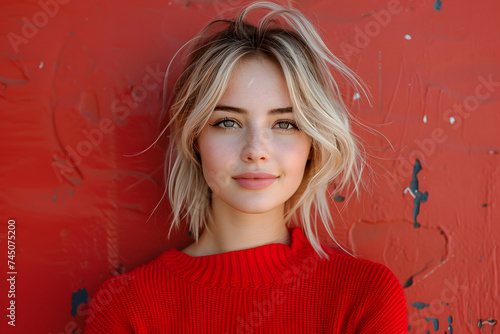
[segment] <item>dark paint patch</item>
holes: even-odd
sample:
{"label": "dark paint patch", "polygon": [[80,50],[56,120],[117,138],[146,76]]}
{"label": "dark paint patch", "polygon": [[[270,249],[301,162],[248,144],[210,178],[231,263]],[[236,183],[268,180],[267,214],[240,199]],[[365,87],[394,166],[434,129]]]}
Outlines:
{"label": "dark paint patch", "polygon": [[410,188],[415,197],[414,200],[414,208],[413,212],[414,220],[414,227],[419,229],[420,225],[417,221],[417,217],[420,211],[420,204],[426,202],[428,198],[428,192],[423,193],[419,191],[419,184],[418,180],[417,175],[422,169],[420,161],[416,158],[415,165],[413,171],[413,175],[412,180],[410,184]]}
{"label": "dark paint patch", "polygon": [[403,286],[403,288],[407,288],[411,286],[413,283],[413,276],[411,276],[405,283]]}
{"label": "dark paint patch", "polygon": [[422,302],[415,302],[411,304],[413,305],[411,306],[413,306],[420,310],[421,309],[426,308],[424,307],[429,307],[430,305],[431,304],[426,304]]}
{"label": "dark paint patch", "polygon": [[440,11],[442,6],[442,2],[440,0],[436,0],[434,4],[434,9],[438,11]]}
{"label": "dark paint patch", "polygon": [[481,206],[483,207],[487,207],[489,205],[486,203]]}
{"label": "dark paint patch", "polygon": [[481,319],[479,319],[478,326],[478,328],[482,328],[483,324],[487,324],[491,326],[492,326],[496,325],[497,321],[494,319],[489,319],[484,321]]}
{"label": "dark paint patch", "polygon": [[344,197],[339,195],[335,195],[334,200],[338,202],[342,202],[346,199]]}
{"label": "dark paint patch", "polygon": [[403,287],[404,288],[410,287],[413,283],[413,277],[421,273],[427,269],[427,267],[426,265],[423,269],[416,273],[411,276],[405,283]]}
{"label": "dark paint patch", "polygon": [[424,317],[425,320],[428,321],[432,322],[434,327],[434,330],[437,331],[439,330],[439,320],[435,318],[430,318]]}
{"label": "dark paint patch", "polygon": [[75,317],[77,312],[77,309],[79,305],[88,301],[88,296],[87,292],[85,288],[82,288],[75,292],[73,292],[71,304],[71,314],[74,318]]}
{"label": "dark paint patch", "polygon": [[57,189],[56,187],[56,194],[52,196],[52,201],[55,202],[56,202],[57,198],[58,187]]}
{"label": "dark paint patch", "polygon": [[448,316],[447,320],[449,324],[448,328],[449,332],[449,334],[453,334],[453,332],[452,325],[451,325],[453,321],[452,320],[452,316],[450,316],[452,315]]}

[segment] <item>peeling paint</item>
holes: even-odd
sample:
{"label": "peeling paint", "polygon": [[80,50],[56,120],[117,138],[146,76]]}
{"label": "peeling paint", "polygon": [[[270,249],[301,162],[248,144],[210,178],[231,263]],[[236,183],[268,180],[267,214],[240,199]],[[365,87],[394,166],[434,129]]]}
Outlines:
{"label": "peeling paint", "polygon": [[440,11],[442,6],[442,2],[440,0],[436,0],[434,3],[434,9],[438,11]]}
{"label": "peeling paint", "polygon": [[413,305],[412,306],[416,307],[418,309],[422,309],[426,307],[429,307],[430,304],[426,304],[422,302],[415,302],[411,304]]}
{"label": "peeling paint", "polygon": [[340,195],[335,195],[334,198],[335,201],[339,202],[343,202],[345,199],[346,198]]}
{"label": "peeling paint", "polygon": [[433,326],[435,331],[438,331],[439,329],[439,320],[436,318],[429,318],[425,317],[424,319],[427,321],[432,322]]}
{"label": "peeling paint", "polygon": [[410,184],[410,188],[414,197],[414,208],[413,212],[414,222],[414,227],[417,228],[421,226],[417,221],[417,217],[420,212],[420,204],[426,202],[428,198],[428,192],[423,193],[419,191],[419,183],[417,175],[422,169],[421,163],[420,163],[419,159],[416,159],[414,167],[413,172],[412,180]]}
{"label": "peeling paint", "polygon": [[79,305],[87,302],[88,300],[88,296],[87,291],[84,287],[75,292],[73,292],[71,302],[71,314],[74,318],[76,316],[78,307]]}

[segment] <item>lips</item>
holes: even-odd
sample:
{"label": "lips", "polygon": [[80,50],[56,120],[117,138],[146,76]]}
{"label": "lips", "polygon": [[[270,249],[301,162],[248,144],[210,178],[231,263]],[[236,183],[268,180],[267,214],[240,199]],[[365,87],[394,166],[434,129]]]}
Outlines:
{"label": "lips", "polygon": [[263,189],[269,186],[277,180],[278,176],[271,174],[263,172],[247,172],[241,174],[234,177],[233,178],[240,186],[246,189],[252,190],[256,190]]}

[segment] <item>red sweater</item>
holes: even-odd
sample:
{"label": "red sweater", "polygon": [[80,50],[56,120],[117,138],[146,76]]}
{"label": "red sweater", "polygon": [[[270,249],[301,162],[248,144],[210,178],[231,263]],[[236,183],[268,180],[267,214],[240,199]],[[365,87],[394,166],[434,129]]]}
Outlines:
{"label": "red sweater", "polygon": [[330,260],[319,258],[300,228],[292,228],[291,233],[291,246],[279,243],[270,244],[253,248],[199,257],[192,257],[173,248],[167,251],[151,262],[135,269],[128,273],[113,277],[104,282],[90,302],[85,333],[376,333],[407,334],[407,312],[403,290],[395,276],[383,265],[355,258],[324,247],[330,256]]}

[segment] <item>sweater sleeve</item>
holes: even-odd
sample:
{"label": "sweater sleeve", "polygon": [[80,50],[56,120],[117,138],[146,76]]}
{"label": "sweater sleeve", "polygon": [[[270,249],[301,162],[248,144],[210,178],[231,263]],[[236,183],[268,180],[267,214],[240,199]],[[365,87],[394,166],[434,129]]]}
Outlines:
{"label": "sweater sleeve", "polygon": [[133,290],[133,276],[127,274],[123,274],[108,279],[101,285],[92,299],[90,300],[85,329],[85,334],[100,333],[115,333],[117,334],[134,333],[128,314],[129,306],[134,305]]}
{"label": "sweater sleeve", "polygon": [[361,318],[356,329],[356,333],[403,334],[408,333],[407,314],[406,302],[402,286],[392,272],[385,266],[381,264],[377,264],[373,273],[373,284],[371,287],[372,293],[368,296],[369,300],[364,314]]}

